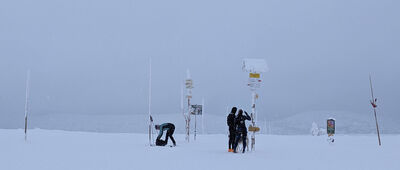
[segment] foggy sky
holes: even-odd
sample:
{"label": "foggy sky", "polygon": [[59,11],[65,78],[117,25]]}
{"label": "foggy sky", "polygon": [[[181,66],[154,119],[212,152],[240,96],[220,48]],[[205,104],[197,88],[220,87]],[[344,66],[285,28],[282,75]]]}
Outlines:
{"label": "foggy sky", "polygon": [[170,113],[180,113],[180,90],[188,68],[191,72],[194,83],[194,103],[200,103],[204,97],[207,114],[226,114],[227,107],[238,106],[250,110],[250,92],[246,85],[248,75],[241,70],[242,58],[265,58],[271,70],[263,75],[263,84],[259,91],[258,111],[260,117],[277,119],[303,112],[321,110],[344,111],[371,114],[368,74],[372,74],[381,112],[384,116],[399,119],[397,108],[400,83],[400,43],[399,2],[392,0],[287,0],[260,0],[252,1],[228,0],[218,1],[154,0],[146,1],[120,0],[115,1],[95,0],[37,0],[20,0],[16,1],[0,1],[0,116],[3,120],[16,115],[24,116],[26,70],[31,69],[31,115],[50,114],[147,114],[148,100],[149,57],[152,57],[153,73],[153,112],[159,114]]}

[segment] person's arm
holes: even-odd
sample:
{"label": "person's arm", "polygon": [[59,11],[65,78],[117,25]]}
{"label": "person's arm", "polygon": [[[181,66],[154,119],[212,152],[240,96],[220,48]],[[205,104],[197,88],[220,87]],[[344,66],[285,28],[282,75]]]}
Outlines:
{"label": "person's arm", "polygon": [[157,140],[161,139],[161,138],[163,134],[164,129],[162,128],[164,128],[163,125],[160,125],[159,133],[157,137]]}
{"label": "person's arm", "polygon": [[246,116],[244,117],[248,120],[251,120],[251,118],[245,110],[245,112]]}
{"label": "person's arm", "polygon": [[227,117],[227,125],[230,126],[231,126],[230,123],[230,113]]}

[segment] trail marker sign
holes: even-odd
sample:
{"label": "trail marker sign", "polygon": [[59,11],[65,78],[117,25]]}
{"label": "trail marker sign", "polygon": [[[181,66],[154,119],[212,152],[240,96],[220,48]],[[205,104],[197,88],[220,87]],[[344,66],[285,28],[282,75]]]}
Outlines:
{"label": "trail marker sign", "polygon": [[191,105],[191,114],[194,115],[202,115],[202,105]]}

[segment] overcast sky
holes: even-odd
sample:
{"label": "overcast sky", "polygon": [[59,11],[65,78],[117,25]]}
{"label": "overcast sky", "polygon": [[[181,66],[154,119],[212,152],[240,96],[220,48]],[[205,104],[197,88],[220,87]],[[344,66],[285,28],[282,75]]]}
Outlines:
{"label": "overcast sky", "polygon": [[190,69],[194,84],[194,103],[201,103],[201,98],[205,99],[207,113],[226,115],[227,107],[238,106],[250,110],[250,92],[246,85],[248,75],[241,70],[242,58],[265,58],[271,70],[263,75],[264,82],[259,91],[260,97],[258,105],[260,115],[276,119],[302,112],[321,110],[343,111],[370,114],[371,108],[368,102],[370,96],[368,74],[372,74],[381,111],[394,119],[399,119],[398,104],[400,97],[400,21],[400,1],[390,0],[258,0],[254,1],[232,0],[217,1],[213,0],[194,1],[180,0],[148,0],[144,1],[122,0],[109,1],[103,0],[36,0],[20,0],[16,1],[0,1],[0,118],[5,119],[12,115],[24,114],[26,70],[32,69],[31,85],[32,114],[147,114],[148,96],[149,56],[153,59],[153,113],[180,113],[180,90],[188,68]]}

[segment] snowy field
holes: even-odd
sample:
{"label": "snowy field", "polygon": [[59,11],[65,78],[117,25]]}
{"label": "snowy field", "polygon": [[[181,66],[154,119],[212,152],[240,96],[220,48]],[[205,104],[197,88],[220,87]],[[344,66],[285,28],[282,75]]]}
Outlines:
{"label": "snowy field", "polygon": [[219,169],[233,170],[292,169],[300,169],[309,170],[314,169],[357,170],[400,169],[400,135],[382,135],[383,146],[378,148],[376,135],[337,135],[335,144],[331,145],[326,142],[326,137],[300,136],[258,135],[256,151],[243,154],[227,153],[227,135],[199,135],[196,142],[185,143],[183,135],[175,135],[178,145],[177,147],[148,147],[148,136],[144,134],[134,134],[124,133],[116,134],[60,131],[34,129],[29,131],[28,142],[24,141],[23,130],[0,130],[0,170],[21,170],[25,169],[36,170],[119,170],[147,169],[197,170]]}

